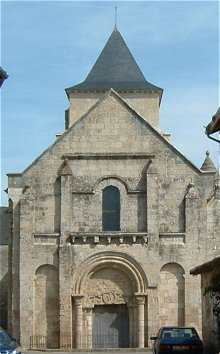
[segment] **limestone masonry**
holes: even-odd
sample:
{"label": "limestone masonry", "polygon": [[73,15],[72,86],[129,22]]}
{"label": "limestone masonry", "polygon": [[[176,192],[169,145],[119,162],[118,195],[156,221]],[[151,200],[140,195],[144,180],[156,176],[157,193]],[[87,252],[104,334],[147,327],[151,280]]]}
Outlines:
{"label": "limestone masonry", "polygon": [[195,326],[201,334],[201,294],[199,277],[190,276],[190,269],[220,254],[220,206],[219,177],[208,153],[201,169],[197,168],[169,142],[169,136],[160,130],[159,111],[163,90],[146,81],[118,30],[114,30],[97,61],[84,82],[66,89],[70,104],[65,121],[66,131],[21,174],[8,174],[8,187],[10,228],[9,247],[9,267],[8,328],[20,341],[23,347],[44,347],[54,348],[145,347],[150,346],[150,336],[155,335],[159,327],[165,325]]}

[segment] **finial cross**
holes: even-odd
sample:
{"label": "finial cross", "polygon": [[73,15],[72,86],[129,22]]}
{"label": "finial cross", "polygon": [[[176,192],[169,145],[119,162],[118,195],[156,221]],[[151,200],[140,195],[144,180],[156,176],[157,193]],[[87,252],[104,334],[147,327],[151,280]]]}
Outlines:
{"label": "finial cross", "polygon": [[117,6],[115,6],[115,24],[114,29],[117,30]]}

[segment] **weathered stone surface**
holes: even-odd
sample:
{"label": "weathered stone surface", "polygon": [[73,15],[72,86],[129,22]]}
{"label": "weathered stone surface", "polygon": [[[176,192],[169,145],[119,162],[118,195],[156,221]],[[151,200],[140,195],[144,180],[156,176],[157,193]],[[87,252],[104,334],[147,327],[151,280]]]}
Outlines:
{"label": "weathered stone surface", "polygon": [[[9,268],[10,279],[9,326],[25,348],[39,336],[43,337],[44,345],[54,343],[58,346],[92,347],[91,341],[94,307],[101,305],[127,306],[129,314],[129,335],[130,347],[150,345],[149,336],[155,335],[160,325],[176,324],[194,326],[201,332],[201,297],[198,280],[190,275],[190,269],[208,259],[210,255],[220,252],[220,207],[216,184],[216,172],[201,171],[172,146],[155,127],[159,124],[158,112],[159,106],[153,94],[143,97],[137,93],[122,97],[111,89],[95,106],[91,107],[98,99],[95,95],[70,97],[70,121],[74,124],[19,176],[9,175],[9,197],[11,201],[12,229],[9,247],[10,251]],[[102,232],[102,199],[103,189],[110,185],[116,187],[120,193],[120,231]],[[84,113],[83,118],[77,119]]]}

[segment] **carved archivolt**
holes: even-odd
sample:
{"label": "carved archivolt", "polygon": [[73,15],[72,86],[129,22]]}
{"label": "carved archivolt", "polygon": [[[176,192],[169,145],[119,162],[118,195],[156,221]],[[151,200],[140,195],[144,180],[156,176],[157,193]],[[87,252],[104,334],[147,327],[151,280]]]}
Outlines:
{"label": "carved archivolt", "polygon": [[[148,286],[148,284],[146,276],[140,265],[131,257],[126,254],[117,252],[101,252],[90,257],[78,267],[80,268],[76,273],[73,280],[73,287],[72,291],[73,295],[87,295],[88,302],[98,303],[105,303],[109,301],[108,303],[123,303],[127,302],[127,298],[136,292],[141,293],[145,293]],[[99,272],[105,271],[103,269],[108,269],[111,274],[114,274],[113,270],[119,274],[127,280],[121,283],[116,280],[115,282],[109,277],[98,277]],[[114,279],[119,277],[115,275]],[[106,282],[106,285],[102,282]]]}

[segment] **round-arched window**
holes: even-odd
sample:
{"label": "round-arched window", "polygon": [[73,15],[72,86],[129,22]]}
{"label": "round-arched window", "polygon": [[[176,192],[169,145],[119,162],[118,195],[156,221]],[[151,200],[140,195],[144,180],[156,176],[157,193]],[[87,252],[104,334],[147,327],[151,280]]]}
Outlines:
{"label": "round-arched window", "polygon": [[108,186],[103,190],[102,199],[102,225],[103,231],[119,231],[120,229],[120,192],[118,188],[113,186]]}

